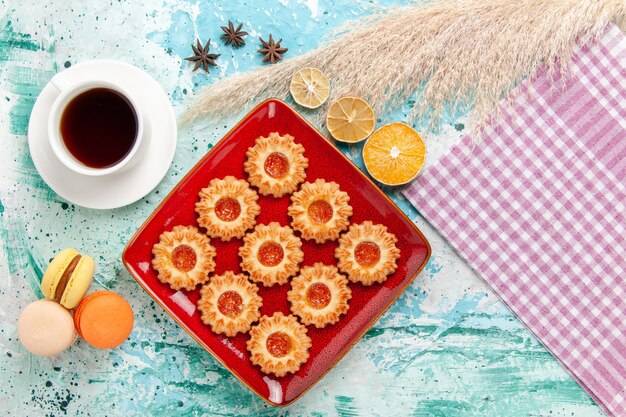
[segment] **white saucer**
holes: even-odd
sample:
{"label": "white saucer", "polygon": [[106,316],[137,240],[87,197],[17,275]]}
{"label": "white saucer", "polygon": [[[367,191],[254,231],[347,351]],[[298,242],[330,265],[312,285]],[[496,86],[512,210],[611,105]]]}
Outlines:
{"label": "white saucer", "polygon": [[65,167],[55,155],[49,143],[47,127],[49,111],[58,93],[57,89],[50,84],[45,87],[37,99],[31,114],[28,131],[28,139],[31,156],[35,166],[44,181],[61,197],[73,203],[84,207],[98,209],[110,209],[124,206],[133,203],[148,194],[164,177],[173,159],[177,138],[177,126],[174,112],[167,95],[152,77],[140,69],[128,64],[111,60],[94,60],[75,65],[64,71],[68,76],[78,81],[89,79],[108,80],[120,84],[136,97],[143,114],[146,125],[151,133],[149,146],[143,159],[131,168],[114,174],[101,177],[81,175]]}

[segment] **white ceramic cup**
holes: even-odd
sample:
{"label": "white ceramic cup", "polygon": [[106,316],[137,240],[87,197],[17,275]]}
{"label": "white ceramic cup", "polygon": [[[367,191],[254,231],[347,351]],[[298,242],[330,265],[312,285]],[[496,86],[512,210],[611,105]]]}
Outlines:
{"label": "white ceramic cup", "polygon": [[[149,136],[146,132],[146,124],[140,108],[137,101],[129,91],[119,84],[108,81],[100,80],[74,81],[63,72],[55,75],[51,80],[51,84],[57,88],[59,93],[52,105],[48,120],[48,135],[51,148],[58,159],[68,168],[82,175],[95,176],[101,176],[110,175],[127,169],[133,166],[142,159],[149,144]],[[134,111],[137,121],[136,138],[132,148],[124,158],[114,165],[106,168],[95,168],[87,166],[73,156],[66,146],[61,135],[60,124],[63,113],[68,104],[76,97],[82,93],[95,88],[105,88],[113,90],[125,97]]]}

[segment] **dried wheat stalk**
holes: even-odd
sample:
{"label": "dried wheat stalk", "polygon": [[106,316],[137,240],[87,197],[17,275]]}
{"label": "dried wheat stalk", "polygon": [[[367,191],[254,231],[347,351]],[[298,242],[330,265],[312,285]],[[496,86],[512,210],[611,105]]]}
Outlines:
{"label": "dried wheat stalk", "polygon": [[[433,128],[446,108],[452,111],[467,101],[474,109],[474,121],[481,123],[497,107],[500,100],[518,81],[532,73],[543,63],[547,63],[552,71],[567,69],[575,41],[584,42],[599,35],[609,21],[622,22],[626,13],[626,2],[622,0],[441,0],[419,7],[404,7],[365,19],[342,28],[342,34],[315,50],[277,64],[230,76],[204,89],[196,102],[183,118],[183,124],[201,116],[218,117],[247,109],[251,105],[269,97],[286,97],[291,76],[301,68],[310,66],[319,68],[327,74],[333,84],[329,102],[344,95],[356,95],[366,98],[378,114],[400,105],[419,91],[411,119],[429,119]],[[317,111],[316,122],[324,120],[325,108]]]}

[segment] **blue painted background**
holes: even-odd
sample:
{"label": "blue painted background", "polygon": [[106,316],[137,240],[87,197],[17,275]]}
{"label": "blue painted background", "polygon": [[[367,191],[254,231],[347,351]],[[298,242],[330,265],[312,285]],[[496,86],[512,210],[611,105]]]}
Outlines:
{"label": "blue painted background", "polygon": [[[179,132],[177,154],[165,180],[148,196],[129,207],[101,212],[80,208],[57,197],[39,177],[29,156],[26,135],[30,111],[37,96],[53,74],[76,63],[93,58],[119,59],[143,68],[157,80],[170,97],[178,114],[183,114],[197,90],[231,74],[261,65],[257,37],[271,33],[289,48],[286,59],[317,47],[332,29],[345,22],[402,2],[333,0],[192,2],[177,0],[140,4],[122,1],[52,2],[0,0],[0,240],[0,376],[0,416],[106,415],[155,416],[243,415],[345,416],[374,415],[451,416],[600,416],[601,410],[410,205],[393,190],[386,190],[425,233],[433,245],[433,256],[425,270],[392,307],[330,373],[300,400],[285,409],[274,409],[255,396],[176,325],[130,277],[119,258],[126,241],[180,178],[242,116],[237,114],[217,125],[201,121]],[[16,320],[23,306],[41,296],[38,287],[43,270],[56,251],[72,245],[95,257],[99,264],[93,289],[109,288],[124,295],[136,313],[136,325],[128,341],[115,350],[98,351],[79,341],[60,357],[46,360],[29,355],[16,340]],[[429,148],[429,164],[463,133],[465,116],[449,116],[438,134],[424,134]],[[210,75],[191,71],[192,65],[185,60],[196,37],[212,40],[212,50],[222,54]],[[226,47],[219,41],[220,27],[229,19],[242,22],[249,35],[243,48]],[[396,113],[379,115],[380,123],[405,119],[405,108]],[[361,167],[359,145],[341,149]]]}

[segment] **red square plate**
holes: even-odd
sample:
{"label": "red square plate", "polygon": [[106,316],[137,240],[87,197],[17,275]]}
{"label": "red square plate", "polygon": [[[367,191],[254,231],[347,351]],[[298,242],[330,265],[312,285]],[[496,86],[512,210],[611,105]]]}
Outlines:
{"label": "red square plate", "polygon": [[[123,253],[123,263],[136,280],[190,335],[238,378],[263,399],[273,405],[287,405],[299,397],[332,368],[375,322],[423,268],[430,256],[430,247],[424,236],[391,200],[336,148],[304,119],[282,101],[271,99],[260,104],[227,134],[212,150],[208,152],[168,195],[132,238]],[[258,367],[251,364],[246,346],[248,335],[240,334],[232,338],[216,334],[201,322],[200,315],[194,308],[199,296],[199,288],[191,292],[182,291],[172,298],[176,292],[160,282],[151,266],[151,250],[161,234],[177,225],[197,225],[194,209],[199,191],[213,179],[232,175],[239,178],[246,178],[243,166],[247,149],[252,146],[257,137],[274,131],[292,134],[305,148],[305,154],[309,161],[306,180],[312,182],[319,178],[336,182],[349,194],[354,213],[350,220],[355,224],[368,220],[386,225],[397,237],[401,255],[396,272],[383,283],[366,287],[359,284],[349,284],[352,292],[348,313],[336,324],[320,329],[308,325],[308,333],[312,340],[309,360],[294,374],[279,378],[263,374]],[[289,196],[277,199],[270,196],[260,196],[261,211],[256,223],[265,224],[275,220],[282,225],[289,225],[287,210],[290,200]],[[240,272],[238,249],[243,242],[237,238],[225,243],[212,238],[217,251],[216,274],[229,270]],[[259,293],[263,299],[261,314],[270,316],[276,311],[290,314],[287,298],[288,284],[268,288],[260,286]],[[321,244],[303,240],[304,266],[319,262],[336,265],[334,254],[336,242]]]}

